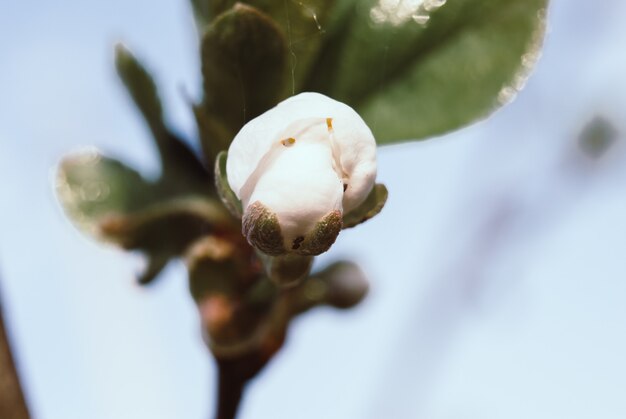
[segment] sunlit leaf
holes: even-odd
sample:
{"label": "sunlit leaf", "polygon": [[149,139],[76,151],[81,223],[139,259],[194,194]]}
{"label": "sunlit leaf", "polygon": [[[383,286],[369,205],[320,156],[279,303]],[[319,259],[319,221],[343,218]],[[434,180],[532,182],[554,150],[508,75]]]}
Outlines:
{"label": "sunlit leaf", "polygon": [[135,171],[116,160],[105,157],[94,151],[68,156],[59,165],[56,188],[57,196],[67,215],[82,229],[91,234],[96,234],[98,221],[102,216],[112,213],[130,213],[146,207],[157,201],[157,191],[153,184],[147,182]]}
{"label": "sunlit leaf", "polygon": [[352,9],[327,35],[322,52],[303,90],[319,91],[353,106],[369,124],[379,142],[383,144],[405,140],[426,138],[456,129],[486,116],[511,99],[524,84],[538,57],[544,32],[546,0],[425,0],[421,2],[404,2],[388,0],[363,0],[352,4]]}
{"label": "sunlit leaf", "polygon": [[57,175],[56,190],[57,196],[67,215],[77,227],[90,236],[113,243],[127,249],[139,250],[145,253],[149,262],[147,268],[139,280],[144,283],[150,282],[172,257],[182,254],[189,245],[202,236],[215,231],[232,229],[232,218],[218,201],[207,196],[188,194],[183,187],[180,193],[172,192],[161,183],[147,182],[136,172],[116,160],[104,157],[97,153],[93,152],[67,157],[61,162]]}

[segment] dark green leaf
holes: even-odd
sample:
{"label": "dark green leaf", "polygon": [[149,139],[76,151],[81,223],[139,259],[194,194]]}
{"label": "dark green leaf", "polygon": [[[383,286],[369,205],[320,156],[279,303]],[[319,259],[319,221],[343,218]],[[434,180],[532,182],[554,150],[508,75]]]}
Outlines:
{"label": "dark green leaf", "polygon": [[142,273],[138,276],[137,281],[140,285],[145,285],[149,284],[154,281],[170,260],[170,255],[164,254],[155,254],[147,257],[148,261],[148,264]]}
{"label": "dark green leaf", "polygon": [[243,213],[242,204],[230,187],[226,174],[227,151],[222,151],[217,157],[215,165],[215,179],[217,192],[226,208],[236,217],[240,219]]}
{"label": "dark green leaf", "polygon": [[129,50],[119,43],[116,47],[116,67],[119,75],[135,104],[143,116],[155,140],[156,145],[159,152],[165,177],[169,177],[172,174],[184,184],[203,182],[210,186],[210,173],[206,171],[193,152],[175,135],[168,129],[163,118],[163,110],[156,86],[152,77],[145,68],[132,54]]}
{"label": "dark green leaf", "polygon": [[[303,82],[309,74],[310,67],[324,41],[327,30],[338,22],[349,8],[345,7],[357,0],[245,0],[240,2],[257,8],[272,18],[281,29],[286,39],[290,55],[291,82],[296,91],[300,90]],[[239,1],[235,0],[204,0],[208,9],[210,17],[215,17],[234,6]]]}
{"label": "dark green leaf", "polygon": [[226,126],[223,121],[218,119],[207,111],[205,107],[201,105],[194,105],[192,109],[196,120],[197,126],[205,162],[214,162],[217,156],[221,151],[225,151],[228,147],[233,138],[233,134],[232,129]]}
{"label": "dark green leaf", "polygon": [[163,121],[163,112],[161,103],[156,86],[152,77],[145,68],[132,54],[124,45],[118,44],[115,49],[116,57],[115,63],[118,74],[136,105],[144,117],[150,128],[154,131],[163,130],[165,125]]}
{"label": "dark green leaf", "polygon": [[198,29],[202,33],[204,28],[208,23],[210,21],[211,5],[214,2],[211,0],[190,0],[193,9],[194,15]]}
{"label": "dark green leaf", "polygon": [[[279,27],[267,16],[252,7],[237,4],[230,10],[222,14],[212,22],[202,40],[202,69],[204,80],[204,110],[208,115],[202,118],[208,131],[203,141],[203,148],[220,151],[227,149],[232,139],[244,123],[271,108],[287,95],[287,49],[285,39]],[[211,127],[215,127],[219,120],[219,132],[212,132]],[[217,141],[217,145],[206,144],[206,141]]]}
{"label": "dark green leaf", "polygon": [[484,117],[509,100],[523,85],[538,56],[544,32],[546,0],[474,0],[456,1],[426,0],[422,3],[408,2],[391,8],[377,0],[356,1],[340,26],[336,25],[328,35],[321,55],[304,90],[319,91],[354,107],[371,127],[379,143],[385,144],[402,140],[426,138],[453,130]]}
{"label": "dark green leaf", "polygon": [[376,215],[381,211],[385,204],[388,196],[388,192],[386,188],[383,184],[376,184],[364,202],[356,208],[343,216],[343,229],[353,227],[368,220]]}
{"label": "dark green leaf", "polygon": [[220,203],[212,199],[201,196],[186,196],[163,201],[131,213],[110,213],[99,219],[98,226],[101,237],[112,241],[128,249],[140,249],[177,255],[182,253],[188,245],[200,237],[216,231],[239,231],[239,226],[232,219]]}

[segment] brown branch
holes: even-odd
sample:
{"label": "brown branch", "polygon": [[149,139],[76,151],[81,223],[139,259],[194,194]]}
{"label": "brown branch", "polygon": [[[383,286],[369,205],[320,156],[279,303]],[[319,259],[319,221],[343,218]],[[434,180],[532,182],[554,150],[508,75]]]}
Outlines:
{"label": "brown branch", "polygon": [[233,374],[231,369],[220,364],[219,368],[218,391],[218,398],[217,413],[215,419],[235,419],[241,401],[246,380],[237,374]]}
{"label": "brown branch", "polygon": [[0,418],[23,419],[30,417],[19,380],[10,348],[2,314],[2,307],[0,302]]}
{"label": "brown branch", "polygon": [[217,359],[218,373],[218,396],[217,411],[215,419],[235,419],[239,408],[246,385],[267,363],[275,351],[270,354],[264,354],[263,351],[255,351],[248,354],[230,359]]}

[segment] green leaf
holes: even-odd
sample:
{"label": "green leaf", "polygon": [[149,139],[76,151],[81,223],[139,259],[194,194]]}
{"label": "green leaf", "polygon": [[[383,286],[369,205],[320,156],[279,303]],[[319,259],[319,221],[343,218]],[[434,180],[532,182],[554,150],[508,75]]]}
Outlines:
{"label": "green leaf", "polygon": [[216,189],[223,203],[233,216],[241,219],[243,213],[242,204],[241,202],[231,188],[226,175],[227,151],[222,151],[217,157],[215,165],[215,175]]}
{"label": "green leaf", "polygon": [[339,25],[332,26],[320,55],[303,90],[319,91],[354,107],[366,121],[381,144],[430,137],[456,129],[486,116],[511,99],[524,83],[538,57],[544,33],[547,0],[473,0],[455,1],[427,0],[421,3],[410,2],[390,8],[378,0],[351,2],[351,10]]}
{"label": "green leaf", "polygon": [[97,235],[99,219],[109,213],[128,213],[136,211],[156,202],[158,194],[154,185],[147,182],[135,171],[116,160],[105,157],[95,152],[87,152],[66,157],[60,164],[57,174],[56,191],[59,200],[69,218],[82,230],[93,235]]}
{"label": "green leaf", "polygon": [[137,278],[137,282],[141,285],[145,285],[149,284],[156,279],[156,278],[165,267],[170,259],[170,255],[164,254],[155,254],[147,257],[147,265],[143,272],[139,274]]}
{"label": "green leaf", "polygon": [[[316,57],[325,39],[327,30],[342,19],[348,9],[347,7],[356,0],[247,0],[242,1],[232,0],[204,0],[205,8],[208,12],[209,19],[215,17],[231,8],[237,3],[244,3],[260,10],[272,18],[280,28],[285,37],[289,51],[290,76],[292,85],[295,91],[299,91],[304,81],[308,76],[311,65]],[[199,3],[203,0],[195,0]]]}
{"label": "green leaf", "polygon": [[210,21],[211,5],[213,2],[210,0],[190,0],[194,14],[194,17],[196,21],[196,25],[202,34],[204,28],[208,23]]}
{"label": "green leaf", "polygon": [[219,153],[227,149],[234,136],[232,129],[228,127],[221,121],[212,115],[208,113],[204,106],[200,105],[193,105],[192,110],[195,117],[205,162],[214,162]]}
{"label": "green leaf", "polygon": [[160,98],[158,97],[157,89],[152,77],[145,68],[124,45],[118,44],[115,49],[115,62],[117,71],[120,78],[126,87],[134,102],[144,117],[150,128],[155,131],[164,129],[163,112]]}
{"label": "green leaf", "polygon": [[[269,17],[249,6],[238,4],[231,9],[217,17],[208,28],[202,40],[202,71],[204,79],[204,109],[207,114],[202,120],[210,122],[204,124],[206,131],[203,141],[203,148],[220,151],[227,149],[233,137],[246,122],[274,106],[282,99],[286,97],[287,87],[287,49],[285,39],[281,31]],[[219,130],[215,130],[216,120],[220,125]],[[217,141],[217,145],[206,144]]]}
{"label": "green leaf", "polygon": [[101,237],[114,242],[127,249],[139,249],[148,250],[155,253],[165,253],[175,255],[181,254],[187,246],[197,239],[214,231],[231,232],[239,230],[239,225],[235,223],[220,203],[212,199],[201,196],[193,196],[175,197],[159,202],[137,211],[129,213],[118,213],[112,212],[99,219],[98,226]]}
{"label": "green leaf", "polygon": [[343,216],[343,227],[344,229],[353,227],[364,222],[378,214],[384,206],[388,197],[388,192],[386,188],[383,184],[376,184],[364,202],[356,208]]}
{"label": "green leaf", "polygon": [[119,75],[133,101],[141,113],[153,136],[159,153],[164,174],[167,179],[172,173],[182,184],[197,183],[204,183],[210,185],[210,173],[206,171],[193,152],[175,135],[168,129],[164,120],[162,106],[154,80],[143,65],[138,61],[128,49],[119,43],[116,47],[116,68]]}
{"label": "green leaf", "polygon": [[145,253],[149,260],[147,270],[141,275],[140,282],[147,283],[155,277],[171,258],[182,254],[189,245],[199,238],[216,230],[238,231],[239,227],[219,202],[206,196],[190,194],[184,190],[174,193],[165,188],[162,183],[151,183],[146,181],[136,172],[116,160],[104,157],[96,153],[85,153],[65,158],[61,163],[57,175],[56,190],[58,198],[67,215],[76,226],[89,236],[114,243],[124,248],[139,250]]}

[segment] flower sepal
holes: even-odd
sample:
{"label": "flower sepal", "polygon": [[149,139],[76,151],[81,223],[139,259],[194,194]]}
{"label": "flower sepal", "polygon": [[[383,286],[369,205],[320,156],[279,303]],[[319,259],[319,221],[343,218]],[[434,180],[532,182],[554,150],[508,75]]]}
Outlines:
{"label": "flower sepal", "polygon": [[375,216],[382,211],[388,197],[388,191],[384,184],[376,184],[363,203],[343,216],[343,229],[351,228],[368,220]]}

